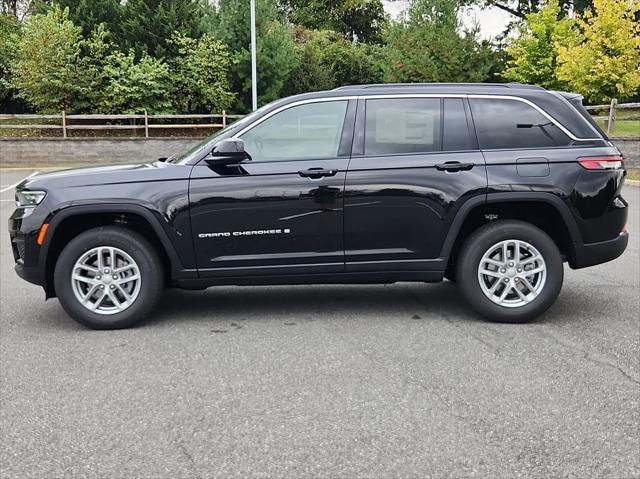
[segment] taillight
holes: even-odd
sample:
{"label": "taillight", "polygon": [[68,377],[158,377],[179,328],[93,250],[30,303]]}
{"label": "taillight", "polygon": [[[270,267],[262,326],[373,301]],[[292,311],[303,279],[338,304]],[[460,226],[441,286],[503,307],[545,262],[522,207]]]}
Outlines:
{"label": "taillight", "polygon": [[586,169],[591,170],[601,170],[622,169],[623,167],[624,158],[621,156],[606,156],[604,157],[583,157],[578,159],[579,164]]}

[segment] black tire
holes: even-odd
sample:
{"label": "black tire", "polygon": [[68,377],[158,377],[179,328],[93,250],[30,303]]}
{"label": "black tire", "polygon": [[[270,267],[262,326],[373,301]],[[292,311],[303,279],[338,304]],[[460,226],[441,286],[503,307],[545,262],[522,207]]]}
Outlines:
{"label": "black tire", "polygon": [[[481,227],[475,231],[466,239],[457,258],[456,277],[459,286],[463,294],[472,307],[485,318],[493,322],[510,323],[523,323],[534,319],[546,311],[557,299],[563,283],[563,262],[561,254],[553,240],[542,230],[526,222],[510,220],[492,222]],[[547,270],[545,283],[538,295],[530,303],[517,307],[506,307],[493,302],[483,293],[478,276],[478,269],[483,256],[490,248],[498,243],[510,239],[525,241],[538,250],[544,260]]]}
{"label": "black tire", "polygon": [[[153,310],[161,295],[164,285],[162,263],[155,248],[142,236],[134,231],[119,226],[104,226],[85,231],[70,241],[61,253],[56,263],[54,274],[54,282],[56,293],[62,306],[69,315],[78,322],[92,329],[119,329],[129,327],[141,321]],[[140,270],[140,290],[132,304],[122,311],[111,314],[99,314],[91,311],[81,304],[73,290],[71,277],[75,263],[85,252],[100,246],[112,246],[125,252],[134,260]]]}

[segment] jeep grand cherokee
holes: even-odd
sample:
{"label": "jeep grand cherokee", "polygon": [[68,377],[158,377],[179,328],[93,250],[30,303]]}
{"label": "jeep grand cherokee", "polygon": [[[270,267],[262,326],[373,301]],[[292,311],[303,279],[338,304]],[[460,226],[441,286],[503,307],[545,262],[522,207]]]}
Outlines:
{"label": "jeep grand cherokee", "polygon": [[621,155],[584,109],[581,96],[518,84],[400,84],[354,86],[295,96],[271,103],[210,137],[183,155],[148,164],[92,167],[37,175],[22,182],[16,189],[17,208],[8,225],[19,276],[44,288],[47,298],[57,296],[68,314],[88,327],[106,329],[131,326],[152,312],[165,287],[200,289],[215,285],[425,282],[454,281],[475,311],[493,321],[520,322],[531,320],[549,308],[560,293],[565,261],[572,268],[581,268],[616,259],[627,246],[627,204],[621,195],[625,172]]}

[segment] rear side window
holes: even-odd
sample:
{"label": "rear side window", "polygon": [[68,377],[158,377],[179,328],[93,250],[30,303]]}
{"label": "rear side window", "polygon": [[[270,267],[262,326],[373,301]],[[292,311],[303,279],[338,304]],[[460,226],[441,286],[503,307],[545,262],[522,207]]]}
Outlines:
{"label": "rear side window", "polygon": [[410,99],[379,99],[366,101],[365,128],[365,155],[406,154],[439,151],[441,147],[441,136],[440,129],[441,125],[440,98],[412,98]]}
{"label": "rear side window", "polygon": [[477,149],[475,142],[472,138],[464,106],[463,99],[453,98],[444,98],[443,126],[443,150],[448,151],[460,151]]}
{"label": "rear side window", "polygon": [[546,117],[533,107],[520,101],[503,99],[477,99],[471,98],[470,102],[475,126],[481,149],[505,149],[538,148],[565,146],[570,144],[571,139]]}

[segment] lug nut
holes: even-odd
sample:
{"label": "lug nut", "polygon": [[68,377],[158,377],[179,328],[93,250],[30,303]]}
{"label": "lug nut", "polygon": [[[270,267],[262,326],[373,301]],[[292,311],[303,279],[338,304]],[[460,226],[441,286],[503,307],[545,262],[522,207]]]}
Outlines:
{"label": "lug nut", "polygon": [[508,284],[509,280],[508,278],[504,278],[503,282],[504,281],[506,284],[507,282]]}
{"label": "lug nut", "polygon": [[102,279],[101,278],[101,275],[97,275],[96,278],[98,280]]}
{"label": "lug nut", "polygon": [[112,290],[116,288],[115,287],[114,285],[110,285],[110,289]]}
{"label": "lug nut", "polygon": [[505,272],[506,274],[506,269],[501,269],[500,272],[504,274]]}
{"label": "lug nut", "polygon": [[118,275],[113,275],[113,279],[116,280],[118,279]]}
{"label": "lug nut", "polygon": [[518,268],[517,271],[518,273],[522,272],[522,268]]}
{"label": "lug nut", "polygon": [[104,289],[105,287],[104,283],[103,285],[102,283],[100,286],[100,289]]}
{"label": "lug nut", "polygon": [[105,274],[108,274],[110,272],[109,268],[105,268],[104,271]]}
{"label": "lug nut", "polygon": [[512,267],[514,266],[514,263],[513,262],[509,262],[509,266]]}
{"label": "lug nut", "polygon": [[519,282],[519,278],[515,278],[515,280],[514,280],[516,283]]}

